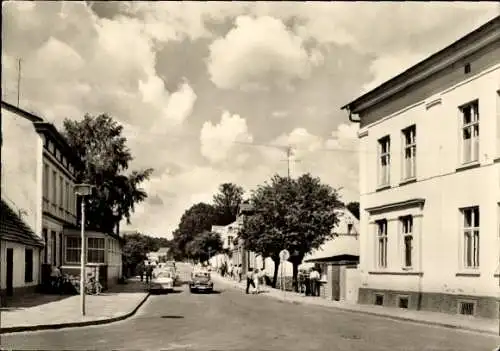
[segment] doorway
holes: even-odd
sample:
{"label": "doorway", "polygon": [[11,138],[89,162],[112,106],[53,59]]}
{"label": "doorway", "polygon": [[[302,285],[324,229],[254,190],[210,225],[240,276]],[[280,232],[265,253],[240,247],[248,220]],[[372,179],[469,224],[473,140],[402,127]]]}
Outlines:
{"label": "doorway", "polygon": [[6,257],[6,292],[7,296],[12,296],[13,294],[13,248],[7,248]]}

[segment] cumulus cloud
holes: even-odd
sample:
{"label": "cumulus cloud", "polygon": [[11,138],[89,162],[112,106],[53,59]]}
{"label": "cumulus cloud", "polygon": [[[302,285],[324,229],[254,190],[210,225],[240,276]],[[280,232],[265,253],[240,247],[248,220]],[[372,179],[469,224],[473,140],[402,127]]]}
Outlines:
{"label": "cumulus cloud", "polygon": [[241,16],[236,19],[234,28],[229,31],[225,37],[215,40],[210,46],[210,55],[208,63],[208,68],[212,81],[220,88],[229,89],[233,88],[248,89],[265,86],[270,80],[276,84],[287,86],[295,79],[306,79],[310,73],[311,65],[321,60],[320,53],[314,52],[311,56],[304,47],[302,39],[288,30],[286,26],[278,19],[267,16],[255,18],[247,16]]}
{"label": "cumulus cloud", "polygon": [[[249,133],[246,121],[245,119],[236,114],[232,115],[229,111],[224,111],[222,115],[219,123],[215,125],[208,121],[204,123],[200,133],[201,153],[212,162],[216,163],[227,159],[231,151],[235,146],[235,142],[246,143],[253,141],[253,136]],[[243,156],[239,156],[239,162],[244,161]]]}

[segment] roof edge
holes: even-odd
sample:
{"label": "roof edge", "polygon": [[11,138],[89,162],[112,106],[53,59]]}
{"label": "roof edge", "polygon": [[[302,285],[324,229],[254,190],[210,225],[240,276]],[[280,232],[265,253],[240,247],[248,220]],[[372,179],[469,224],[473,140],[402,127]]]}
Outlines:
{"label": "roof edge", "polygon": [[29,120],[32,122],[46,122],[43,118],[36,115],[11,104],[3,100],[1,102],[1,107],[13,113],[20,115],[20,116]]}
{"label": "roof edge", "polygon": [[[413,85],[448,66],[459,59],[483,48],[500,38],[500,31],[498,31],[500,24],[500,16],[496,16],[484,24],[460,38],[444,48],[438,51],[392,78],[386,81],[340,108],[343,110],[347,110],[352,113],[358,113],[382,101],[408,87]],[[450,60],[445,60],[444,64],[436,65],[437,62],[442,61],[447,56],[455,51],[460,51]],[[470,42],[474,44],[473,50],[468,50],[464,45]],[[480,41],[479,38],[486,38]]]}

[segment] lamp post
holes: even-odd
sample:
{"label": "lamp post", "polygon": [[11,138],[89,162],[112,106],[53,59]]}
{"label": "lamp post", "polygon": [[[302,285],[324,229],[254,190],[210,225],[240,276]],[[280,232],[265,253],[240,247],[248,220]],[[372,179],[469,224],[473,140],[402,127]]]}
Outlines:
{"label": "lamp post", "polygon": [[81,313],[84,317],[86,313],[85,298],[85,280],[86,274],[85,270],[86,264],[86,253],[85,230],[85,197],[91,195],[92,190],[92,186],[88,184],[78,184],[74,186],[76,195],[81,197],[81,254],[80,265],[80,286],[81,308]]}

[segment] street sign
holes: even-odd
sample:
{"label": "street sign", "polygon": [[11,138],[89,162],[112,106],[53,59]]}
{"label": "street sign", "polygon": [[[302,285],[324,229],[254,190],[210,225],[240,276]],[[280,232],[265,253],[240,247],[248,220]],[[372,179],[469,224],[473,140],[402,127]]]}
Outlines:
{"label": "street sign", "polygon": [[285,250],[280,251],[279,257],[280,255],[280,260],[283,262],[288,260],[290,256],[290,254],[288,250],[284,249]]}

